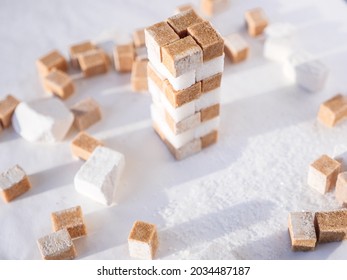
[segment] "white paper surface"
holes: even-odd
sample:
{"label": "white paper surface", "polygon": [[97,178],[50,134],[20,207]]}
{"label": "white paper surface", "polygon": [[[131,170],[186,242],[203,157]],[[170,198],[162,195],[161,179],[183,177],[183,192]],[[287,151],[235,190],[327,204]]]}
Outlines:
{"label": "white paper surface", "polygon": [[[228,11],[212,19],[214,26],[224,35],[237,31],[241,32],[251,46],[251,54],[246,62],[236,65],[226,61],[223,79],[220,138],[219,143],[184,161],[176,162],[150,126],[150,95],[130,92],[130,75],[111,72],[106,75],[77,81],[77,92],[65,102],[69,106],[88,96],[94,97],[102,106],[103,120],[87,131],[103,141],[107,146],[124,154],[126,159],[125,172],[117,196],[118,204],[112,207],[104,207],[77,193],[73,185],[73,179],[82,162],[72,157],[69,146],[77,131],[71,131],[65,141],[54,145],[29,143],[16,135],[12,128],[0,133],[0,171],[6,170],[17,163],[30,175],[33,189],[8,205],[0,200],[0,259],[41,259],[36,243],[38,238],[51,232],[50,212],[78,205],[84,210],[89,236],[75,242],[80,259],[128,259],[127,238],[134,220],[143,220],[157,224],[160,238],[159,259],[347,259],[347,242],[318,245],[315,251],[307,253],[291,253],[287,225],[288,212],[306,210],[316,211],[339,208],[333,194],[321,195],[306,184],[308,165],[323,153],[332,155],[335,145],[344,144],[347,138],[347,122],[329,130],[317,123],[316,116],[320,103],[339,92],[346,93],[347,53],[347,4],[341,0],[322,1],[312,0],[279,1],[233,0]],[[115,32],[122,41],[135,29],[147,26],[169,17],[177,6],[186,1],[91,1],[16,1],[0,2],[0,96],[11,93],[23,100],[31,100],[45,95],[36,72],[35,60],[52,49],[57,49],[67,54],[69,44]],[[262,57],[263,40],[246,36],[243,15],[245,9],[262,6],[272,22],[289,22],[298,29],[297,39],[302,48],[311,52],[330,68],[330,76],[325,89],[317,93],[308,93],[287,82],[279,65]]]}

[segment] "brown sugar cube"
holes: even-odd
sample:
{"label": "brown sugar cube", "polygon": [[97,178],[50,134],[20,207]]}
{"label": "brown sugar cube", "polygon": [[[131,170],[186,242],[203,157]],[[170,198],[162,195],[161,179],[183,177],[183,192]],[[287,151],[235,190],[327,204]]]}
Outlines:
{"label": "brown sugar cube", "polygon": [[266,28],[268,24],[268,20],[264,12],[261,8],[255,8],[246,12],[245,15],[246,23],[248,27],[248,32],[250,36],[254,37],[259,35],[263,33],[264,29]]}
{"label": "brown sugar cube", "polygon": [[6,98],[0,101],[0,126],[2,126],[4,128],[8,128],[11,124],[11,122],[12,116],[17,106],[17,105],[21,102],[11,95],[7,95]]}
{"label": "brown sugar cube", "polygon": [[188,11],[189,10],[194,9],[193,6],[194,5],[189,4],[186,4],[178,6],[175,10],[175,14],[177,14]]}
{"label": "brown sugar cube", "polygon": [[97,75],[106,73],[108,70],[108,62],[104,51],[100,49],[95,49],[78,55],[78,62],[85,77],[89,77]]}
{"label": "brown sugar cube", "polygon": [[131,257],[142,259],[152,259],[154,258],[158,248],[158,238],[156,226],[152,224],[141,221],[136,221],[133,226],[130,233],[128,238],[129,252]]}
{"label": "brown sugar cube", "polygon": [[96,46],[92,43],[90,41],[87,41],[83,42],[70,46],[69,53],[70,51],[70,56],[71,64],[73,68],[78,69],[80,68],[78,60],[78,55],[85,53],[92,50],[96,49]]}
{"label": "brown sugar cube", "polygon": [[154,69],[153,65],[149,62],[148,61],[147,68],[147,73],[148,79],[149,79],[154,82],[161,91],[164,92],[165,88],[165,77],[160,74]]}
{"label": "brown sugar cube", "polygon": [[223,73],[218,73],[218,74],[211,76],[203,80],[202,81],[202,93],[206,93],[218,88],[221,86],[222,74]]}
{"label": "brown sugar cube", "polygon": [[164,65],[168,70],[174,77],[178,77],[190,71],[195,70],[202,64],[202,58],[203,56],[201,48],[199,46],[191,36],[187,36],[170,44],[166,46],[162,47],[162,61]]}
{"label": "brown sugar cube", "polygon": [[331,191],[334,187],[336,183],[337,177],[340,171],[341,167],[341,163],[333,159],[326,155],[322,155],[322,156],[312,163],[309,167],[308,181],[308,185],[315,189],[321,193],[324,194],[327,192]]}
{"label": "brown sugar cube", "polygon": [[126,45],[121,45],[115,46],[114,51],[114,57],[115,69],[119,72],[131,72],[133,63],[135,59],[135,49],[133,45],[134,44],[124,44]]}
{"label": "brown sugar cube", "polygon": [[162,53],[161,48],[165,46],[178,40],[179,37],[167,22],[160,22],[145,29],[145,43],[147,48],[148,56],[159,61],[162,61]]}
{"label": "brown sugar cube", "polygon": [[201,138],[201,145],[202,149],[203,149],[211,145],[216,143],[218,140],[218,132],[216,129],[208,134],[202,137]]}
{"label": "brown sugar cube", "polygon": [[73,155],[80,158],[84,160],[88,160],[88,159],[97,146],[103,146],[102,142],[96,139],[85,132],[82,131],[74,138],[71,144],[71,150]]}
{"label": "brown sugar cube", "polygon": [[314,250],[316,245],[317,240],[315,228],[314,223],[314,219],[315,215],[311,212],[294,212],[289,214],[288,225],[289,233],[291,241],[293,251],[307,251]]}
{"label": "brown sugar cube", "polygon": [[347,209],[341,209],[341,210],[322,212],[317,212],[315,215],[315,226],[319,243],[332,242],[341,241],[347,238]]}
{"label": "brown sugar cube", "polygon": [[214,118],[218,116],[219,116],[220,112],[220,104],[216,104],[214,105],[213,105],[203,109],[202,108],[200,112],[201,114],[201,122],[204,122]]}
{"label": "brown sugar cube", "polygon": [[71,110],[74,115],[74,127],[80,131],[85,130],[94,124],[101,120],[101,111],[99,105],[94,99],[89,97],[75,104],[71,109]]}
{"label": "brown sugar cube", "polygon": [[144,60],[139,60],[141,61],[134,61],[133,64],[131,78],[131,82],[132,90],[136,92],[144,92],[148,91],[147,69],[147,67],[148,61]]}
{"label": "brown sugar cube", "polygon": [[6,202],[10,202],[19,196],[23,194],[28,191],[31,187],[31,185],[27,175],[21,167],[17,165],[16,165],[5,172],[1,174],[0,175],[0,188],[3,199]]}
{"label": "brown sugar cube", "polygon": [[69,75],[59,70],[54,70],[48,74],[44,79],[44,86],[47,91],[49,91],[63,99],[67,99],[69,97],[74,93],[75,89],[74,83],[73,82]]}
{"label": "brown sugar cube", "polygon": [[229,5],[229,0],[201,0],[201,8],[204,13],[209,16],[219,13],[227,9]]}
{"label": "brown sugar cube", "polygon": [[203,61],[205,62],[217,57],[223,55],[224,49],[224,40],[212,26],[207,20],[198,24],[192,26],[188,28],[188,32],[195,40],[201,48],[203,53]]}
{"label": "brown sugar cube", "polygon": [[76,251],[73,243],[67,229],[63,229],[56,232],[51,233],[41,238],[37,241],[38,246],[43,259],[46,260],[65,260],[74,259],[76,256]]}
{"label": "brown sugar cube", "polygon": [[136,48],[140,48],[144,46],[145,46],[145,34],[144,29],[138,29],[133,32],[133,38],[134,44]]}
{"label": "brown sugar cube", "polygon": [[343,172],[338,175],[336,185],[335,196],[339,204],[343,207],[347,208],[347,172]]}
{"label": "brown sugar cube", "polygon": [[189,9],[189,10],[182,12],[171,17],[167,19],[168,24],[172,27],[177,34],[182,38],[186,37],[188,35],[187,31],[190,26],[203,22],[203,19],[197,15],[195,11],[193,9]]}
{"label": "brown sugar cube", "polygon": [[185,89],[177,91],[173,88],[171,84],[166,80],[165,81],[165,94],[170,103],[176,108],[181,106],[186,103],[192,101],[197,98],[201,95],[201,82],[196,83],[189,87]]}
{"label": "brown sugar cube", "polygon": [[72,239],[81,237],[87,235],[87,233],[86,226],[84,222],[82,210],[80,206],[76,206],[68,209],[60,210],[62,211],[53,212],[51,215],[51,219],[53,227],[53,230],[56,232],[63,229],[67,229],[71,238]]}
{"label": "brown sugar cube", "polygon": [[225,46],[224,49],[226,54],[232,62],[236,63],[240,62],[244,60],[248,57],[249,51],[249,47],[247,43],[239,34],[235,33],[229,35],[224,38],[224,42]]}
{"label": "brown sugar cube", "polygon": [[320,106],[318,114],[318,120],[323,124],[329,127],[332,127],[347,117],[347,97],[340,94],[339,94],[328,100],[322,104]]}
{"label": "brown sugar cube", "polygon": [[66,60],[64,56],[59,53],[59,52],[55,50],[51,52],[40,58],[36,61],[37,66],[40,74],[44,76],[48,74],[51,70],[56,69],[66,72],[68,68],[68,65]]}
{"label": "brown sugar cube", "polygon": [[198,112],[178,122],[175,121],[167,111],[165,111],[165,120],[169,127],[175,135],[180,134],[188,130],[192,129],[196,127],[201,123],[200,118],[201,118],[200,113],[201,112]]}

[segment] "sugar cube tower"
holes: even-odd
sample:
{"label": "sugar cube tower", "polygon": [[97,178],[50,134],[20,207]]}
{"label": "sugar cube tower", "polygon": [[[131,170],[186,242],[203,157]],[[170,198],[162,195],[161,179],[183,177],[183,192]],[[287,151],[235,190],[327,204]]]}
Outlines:
{"label": "sugar cube tower", "polygon": [[145,41],[149,58],[148,69],[148,87],[152,97],[151,114],[154,128],[176,159],[180,160],[196,153],[217,141],[219,121],[220,97],[220,89],[222,74],[224,67],[224,42],[222,38],[209,22],[202,19],[193,10],[189,9],[173,16],[164,21],[153,25],[145,29]]}

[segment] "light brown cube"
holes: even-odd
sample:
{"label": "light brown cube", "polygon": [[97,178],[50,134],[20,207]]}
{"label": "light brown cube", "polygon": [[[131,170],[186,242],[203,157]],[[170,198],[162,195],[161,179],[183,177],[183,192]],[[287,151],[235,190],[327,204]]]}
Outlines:
{"label": "light brown cube", "polygon": [[167,19],[168,24],[172,27],[174,31],[178,34],[180,38],[184,38],[188,35],[187,31],[189,27],[195,25],[195,24],[203,22],[203,19],[197,15],[195,11],[193,9],[189,9],[189,10],[182,12],[171,17]]}
{"label": "light brown cube", "polygon": [[84,77],[89,77],[106,73],[108,70],[108,61],[106,57],[106,55],[104,51],[100,49],[96,49],[86,52],[82,53],[77,56],[78,58],[78,62],[83,73]]}
{"label": "light brown cube", "polygon": [[145,32],[143,28],[141,29],[135,30],[133,33],[133,38],[134,44],[136,48],[140,48],[145,46]]}
{"label": "light brown cube", "polygon": [[100,107],[99,105],[93,98],[89,97],[75,104],[71,109],[71,110],[74,115],[74,127],[80,131],[85,130],[102,119]]}
{"label": "light brown cube", "polygon": [[154,258],[158,248],[158,238],[156,225],[141,221],[136,221],[133,226],[130,233],[128,238],[129,252],[131,257],[142,259],[152,259]]}
{"label": "light brown cube", "polygon": [[323,124],[329,127],[332,127],[347,117],[347,96],[344,96],[340,94],[339,94],[326,101],[322,104],[320,106],[318,114],[318,120]]}
{"label": "light brown cube", "polygon": [[347,172],[343,172],[338,175],[336,185],[335,196],[339,204],[343,207],[347,208]]}
{"label": "light brown cube", "polygon": [[322,212],[317,212],[315,215],[315,225],[319,244],[320,243],[332,242],[341,241],[347,238],[347,209],[341,209],[341,210]]}
{"label": "light brown cube", "polygon": [[178,77],[190,71],[195,70],[202,65],[202,60],[203,54],[201,49],[199,46],[191,36],[186,37],[172,43],[162,47],[162,61],[164,65],[168,70],[174,77]]}
{"label": "light brown cube", "polygon": [[68,68],[68,65],[66,60],[64,56],[54,49],[53,51],[38,59],[36,62],[38,70],[41,75],[46,76],[51,70],[56,69],[66,72]]}
{"label": "light brown cube", "polygon": [[341,167],[341,163],[333,159],[326,155],[322,155],[322,156],[312,163],[309,167],[308,181],[308,185],[315,189],[321,193],[324,194],[330,191],[335,187],[338,175],[340,171]]}
{"label": "light brown cube", "polygon": [[170,26],[167,22],[160,22],[158,23],[153,25],[145,29],[145,41],[147,49],[148,55],[149,57],[162,61],[162,53],[161,48],[167,45],[176,41],[180,38]]}
{"label": "light brown cube", "polygon": [[201,142],[201,148],[203,149],[210,146],[210,145],[215,144],[218,140],[218,132],[219,131],[215,130],[209,133],[210,134],[204,135],[204,136],[200,138]]}
{"label": "light brown cube", "polygon": [[186,4],[178,6],[175,10],[175,14],[179,14],[180,13],[185,12],[192,9],[193,10],[194,10],[193,5],[189,4]]}
{"label": "light brown cube", "polygon": [[235,33],[225,36],[224,41],[225,46],[224,50],[226,54],[232,62],[236,63],[240,62],[244,60],[248,57],[249,51],[249,47],[247,43],[239,34]]}
{"label": "light brown cube", "polygon": [[309,251],[314,250],[316,245],[317,239],[314,222],[314,217],[315,217],[314,213],[310,212],[294,212],[289,214],[288,225],[289,233],[291,241],[293,251]]}
{"label": "light brown cube", "polygon": [[126,45],[121,45],[115,46],[114,53],[114,57],[115,69],[119,72],[131,72],[133,63],[135,59],[135,49],[133,45],[134,44],[124,44]]}
{"label": "light brown cube", "polygon": [[72,67],[76,69],[79,69],[80,67],[78,60],[78,55],[80,55],[89,51],[97,49],[96,48],[96,46],[92,43],[89,41],[85,41],[80,43],[72,45],[69,50],[70,55],[70,59]]}
{"label": "light brown cube", "polygon": [[11,124],[12,116],[17,106],[17,105],[21,102],[11,95],[7,95],[6,98],[0,101],[0,126],[2,126],[4,128],[8,128]]}
{"label": "light brown cube", "polygon": [[74,93],[75,89],[74,83],[73,82],[69,75],[59,70],[52,70],[44,79],[44,86],[46,90],[51,92],[59,97],[63,99],[67,99],[69,97]]}
{"label": "light brown cube", "polygon": [[56,232],[63,229],[67,229],[71,238],[72,239],[81,237],[87,235],[87,233],[86,226],[84,222],[82,210],[80,206],[76,206],[68,209],[60,210],[62,211],[53,212],[51,215],[51,219],[53,227],[53,230]]}
{"label": "light brown cube", "polygon": [[146,60],[137,60],[133,62],[132,70],[131,79],[132,90],[136,92],[144,92],[148,91],[147,69],[147,67],[148,61]]}
{"label": "light brown cube", "polygon": [[201,8],[204,13],[209,16],[219,13],[226,10],[229,6],[229,0],[201,0]]}
{"label": "light brown cube", "polygon": [[91,136],[85,132],[82,131],[74,138],[71,144],[71,150],[73,155],[80,158],[84,160],[88,160],[91,155],[95,149],[95,148],[99,146],[103,146],[102,142]]}
{"label": "light brown cube", "polygon": [[67,229],[63,229],[56,232],[51,233],[41,238],[37,241],[38,246],[43,259],[46,260],[65,260],[74,259],[77,254],[73,243]]}
{"label": "light brown cube", "polygon": [[218,74],[211,76],[203,80],[202,81],[202,93],[206,93],[216,89],[220,87],[221,86],[222,74],[223,73],[218,73]]}
{"label": "light brown cube", "polygon": [[264,29],[266,28],[268,24],[268,20],[264,12],[261,8],[253,8],[255,9],[248,10],[245,14],[246,23],[248,27],[248,32],[250,36],[255,37],[263,33]]}
{"label": "light brown cube", "polygon": [[197,98],[201,95],[201,82],[196,83],[189,87],[185,89],[177,91],[173,88],[171,84],[166,80],[165,81],[165,94],[170,103],[176,108],[181,106]]}
{"label": "light brown cube", "polygon": [[0,188],[3,199],[6,202],[10,202],[19,196],[23,194],[28,191],[31,187],[31,185],[28,177],[24,171],[20,166],[16,165],[15,166],[11,168],[5,172],[1,174],[0,175]]}
{"label": "light brown cube", "polygon": [[166,79],[154,69],[153,65],[149,62],[148,61],[147,68],[147,73],[148,79],[150,79],[156,84],[159,89],[163,92],[165,91],[166,84],[165,81]]}
{"label": "light brown cube", "polygon": [[203,53],[203,61],[205,62],[217,57],[223,56],[224,48],[224,40],[212,26],[207,20],[198,24],[188,27],[188,34],[192,36],[201,48]]}
{"label": "light brown cube", "polygon": [[220,104],[216,104],[214,105],[213,105],[203,109],[202,108],[200,112],[201,114],[201,122],[204,122],[219,116],[220,112]]}

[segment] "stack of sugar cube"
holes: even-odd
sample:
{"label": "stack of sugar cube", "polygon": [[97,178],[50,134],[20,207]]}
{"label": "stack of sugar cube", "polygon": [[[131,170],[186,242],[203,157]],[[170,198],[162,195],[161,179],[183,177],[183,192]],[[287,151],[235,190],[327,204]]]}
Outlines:
{"label": "stack of sugar cube", "polygon": [[151,115],[154,128],[177,160],[183,159],[198,152],[217,141],[219,121],[220,99],[220,89],[222,74],[224,67],[224,42],[222,38],[209,22],[202,19],[193,10],[189,9],[173,16],[164,21],[153,25],[145,29],[145,40],[149,59],[148,68],[148,89],[152,96]]}

